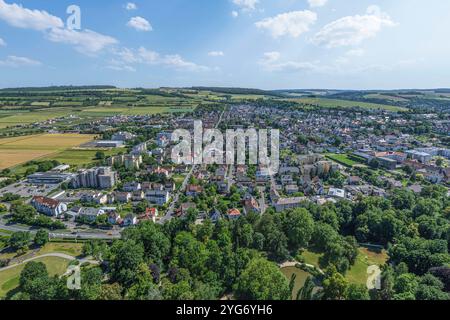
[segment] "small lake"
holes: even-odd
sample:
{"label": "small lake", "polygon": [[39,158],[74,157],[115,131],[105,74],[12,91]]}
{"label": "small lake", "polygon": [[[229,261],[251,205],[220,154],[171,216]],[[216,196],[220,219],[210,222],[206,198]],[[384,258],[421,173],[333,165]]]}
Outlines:
{"label": "small lake", "polygon": [[292,274],[296,274],[296,277],[294,287],[292,294],[293,295],[291,296],[295,298],[299,289],[302,288],[308,276],[312,276],[309,273],[302,270],[296,267],[285,267],[280,269],[283,274],[287,277],[288,281],[290,281]]}

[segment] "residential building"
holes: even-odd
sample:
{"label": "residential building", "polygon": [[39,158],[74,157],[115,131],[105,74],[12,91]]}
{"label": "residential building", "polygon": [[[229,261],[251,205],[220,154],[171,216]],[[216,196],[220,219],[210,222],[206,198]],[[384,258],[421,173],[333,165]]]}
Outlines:
{"label": "residential building", "polygon": [[49,198],[40,196],[36,196],[31,199],[31,204],[38,212],[46,215],[51,216],[57,217],[67,211],[67,206],[66,204],[61,202],[54,199]]}

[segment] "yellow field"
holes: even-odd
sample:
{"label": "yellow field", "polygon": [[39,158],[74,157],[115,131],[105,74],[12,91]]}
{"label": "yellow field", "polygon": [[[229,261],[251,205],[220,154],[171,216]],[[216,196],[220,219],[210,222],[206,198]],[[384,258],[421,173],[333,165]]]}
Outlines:
{"label": "yellow field", "polygon": [[0,170],[18,165],[28,161],[47,156],[88,142],[93,140],[95,136],[93,135],[69,134],[45,134],[41,135],[38,135],[0,139]]}

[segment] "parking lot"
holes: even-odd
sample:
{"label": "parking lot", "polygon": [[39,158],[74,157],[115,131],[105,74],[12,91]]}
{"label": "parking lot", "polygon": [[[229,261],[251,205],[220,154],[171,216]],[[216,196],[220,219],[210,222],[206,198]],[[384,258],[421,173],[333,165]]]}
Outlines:
{"label": "parking lot", "polygon": [[24,198],[30,198],[34,196],[45,196],[53,191],[58,188],[58,185],[34,185],[27,182],[25,180],[15,183],[4,188],[0,189],[0,197],[7,193],[16,194]]}

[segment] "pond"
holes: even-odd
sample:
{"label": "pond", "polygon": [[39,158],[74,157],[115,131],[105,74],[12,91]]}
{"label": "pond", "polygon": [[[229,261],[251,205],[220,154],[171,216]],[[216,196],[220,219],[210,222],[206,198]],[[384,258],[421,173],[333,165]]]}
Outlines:
{"label": "pond", "polygon": [[296,267],[285,267],[280,269],[283,274],[287,277],[288,281],[290,281],[292,274],[296,274],[296,277],[294,287],[292,294],[292,297],[295,298],[299,289],[302,288],[308,276],[312,275]]}

